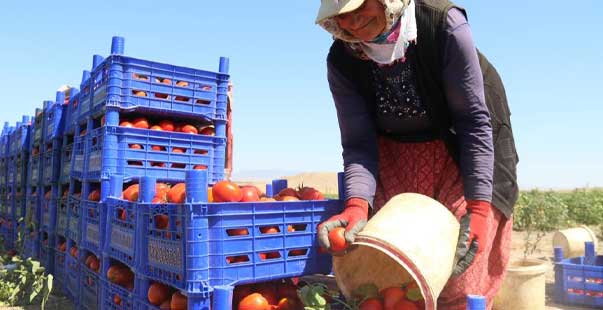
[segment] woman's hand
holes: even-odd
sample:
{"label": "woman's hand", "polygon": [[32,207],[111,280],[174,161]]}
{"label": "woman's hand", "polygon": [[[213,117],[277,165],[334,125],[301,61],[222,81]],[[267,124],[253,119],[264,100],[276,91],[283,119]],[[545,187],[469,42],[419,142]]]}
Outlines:
{"label": "woman's hand", "polygon": [[358,198],[351,198],[346,201],[346,206],[343,212],[330,218],[322,223],[318,226],[318,238],[320,246],[325,249],[330,251],[331,249],[328,235],[331,230],[337,227],[346,227],[344,235],[347,244],[351,244],[354,240],[356,235],[366,224],[368,216],[368,203],[366,200]]}
{"label": "woman's hand", "polygon": [[470,266],[477,256],[483,252],[486,243],[488,239],[487,232],[488,234],[487,219],[491,211],[491,204],[485,201],[471,200],[467,200],[467,214],[461,218],[459,239],[456,252],[457,263],[453,270],[452,276],[457,276],[463,273]]}

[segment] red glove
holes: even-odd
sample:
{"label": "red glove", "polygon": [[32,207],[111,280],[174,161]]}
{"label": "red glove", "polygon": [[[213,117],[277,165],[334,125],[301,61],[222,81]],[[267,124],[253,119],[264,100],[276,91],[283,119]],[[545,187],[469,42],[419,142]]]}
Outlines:
{"label": "red glove", "polygon": [[472,200],[467,200],[467,214],[461,220],[460,234],[456,252],[457,264],[453,271],[453,277],[462,273],[471,265],[476,256],[482,253],[488,239],[487,232],[488,234],[487,219],[491,211],[491,205],[488,201]]}
{"label": "red glove", "polygon": [[346,206],[343,212],[330,218],[322,223],[318,226],[318,238],[320,246],[325,249],[330,250],[330,244],[328,235],[331,230],[337,227],[344,227],[346,228],[344,236],[348,245],[353,242],[356,235],[366,224],[368,216],[368,203],[366,200],[359,198],[351,198],[346,201]]}

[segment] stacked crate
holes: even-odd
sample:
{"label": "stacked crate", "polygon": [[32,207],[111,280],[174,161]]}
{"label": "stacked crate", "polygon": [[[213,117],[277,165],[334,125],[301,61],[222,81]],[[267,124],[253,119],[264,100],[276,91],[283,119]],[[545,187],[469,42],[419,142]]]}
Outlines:
{"label": "stacked crate", "polygon": [[17,251],[22,249],[25,231],[24,217],[25,219],[25,204],[27,177],[27,170],[29,158],[29,144],[31,124],[29,116],[23,116],[22,122],[18,122],[15,130],[11,133],[9,148],[9,155],[7,163],[8,167],[8,178],[7,182],[8,186],[8,198],[11,209],[10,214],[13,229],[11,238],[12,242],[8,244],[17,247]]}
{"label": "stacked crate", "polygon": [[12,223],[10,213],[10,208],[8,196],[8,156],[11,132],[15,129],[5,122],[0,138],[0,236],[7,244],[3,244],[8,247],[8,241],[12,239],[10,231],[12,231]]}
{"label": "stacked crate", "polygon": [[25,213],[25,226],[24,249],[24,255],[39,260],[40,242],[39,236],[41,203],[42,196],[41,191],[41,174],[42,172],[40,160],[40,142],[35,140],[37,130],[41,130],[43,122],[41,109],[37,109],[30,130],[29,146],[28,147],[29,153],[26,182]]}
{"label": "stacked crate", "polygon": [[555,297],[557,302],[563,304],[576,305],[597,308],[603,307],[603,256],[596,253],[595,248],[595,243],[591,242],[584,242],[585,252],[584,256],[564,258],[563,249],[559,247],[554,249],[555,267]]}

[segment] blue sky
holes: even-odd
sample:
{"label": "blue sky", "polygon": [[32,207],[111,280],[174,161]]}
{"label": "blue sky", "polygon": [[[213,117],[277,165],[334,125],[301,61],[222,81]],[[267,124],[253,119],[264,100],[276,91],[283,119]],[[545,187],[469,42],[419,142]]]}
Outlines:
{"label": "blue sky", "polygon": [[[219,56],[228,56],[235,90],[234,115],[236,173],[241,176],[274,176],[303,171],[340,171],[342,165],[337,120],[326,80],[325,59],[331,40],[330,36],[313,23],[319,0],[261,1],[109,1],[85,1],[3,1],[0,5],[0,65],[1,121],[17,122],[24,114],[31,114],[46,99],[53,99],[56,90],[61,84],[79,85],[82,69],[90,69],[93,54],[108,55],[112,36],[119,35],[126,38],[125,55],[190,67],[217,71]],[[600,0],[562,1],[492,1],[460,0],[456,3],[467,8],[476,43],[498,69],[506,86],[520,159],[519,180],[521,188],[569,188],[587,186],[603,186],[603,98],[600,90],[603,86],[603,4]]]}

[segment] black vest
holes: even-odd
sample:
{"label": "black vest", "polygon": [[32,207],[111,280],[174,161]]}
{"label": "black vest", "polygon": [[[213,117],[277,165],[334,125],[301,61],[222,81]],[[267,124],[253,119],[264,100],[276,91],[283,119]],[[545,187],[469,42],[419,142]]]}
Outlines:
{"label": "black vest", "polygon": [[[416,48],[417,58],[417,70],[416,74],[419,91],[438,129],[439,135],[445,142],[452,156],[458,161],[458,146],[454,134],[450,129],[452,125],[445,96],[442,78],[443,74],[443,48],[445,29],[448,11],[455,5],[446,0],[414,0],[416,5],[416,14],[418,35]],[[494,171],[492,204],[508,218],[512,214],[514,205],[518,197],[518,190],[516,174],[516,167],[518,160],[510,122],[510,113],[503,83],[495,69],[482,54],[478,51],[479,60],[484,82],[485,101],[490,113],[493,134],[494,152]],[[373,86],[371,80],[370,62],[356,58],[351,53],[342,41],[336,40],[331,47],[328,60],[340,72],[357,86],[372,111],[375,107]]]}

